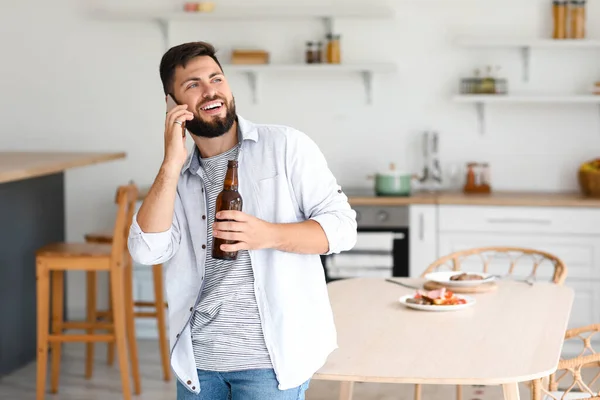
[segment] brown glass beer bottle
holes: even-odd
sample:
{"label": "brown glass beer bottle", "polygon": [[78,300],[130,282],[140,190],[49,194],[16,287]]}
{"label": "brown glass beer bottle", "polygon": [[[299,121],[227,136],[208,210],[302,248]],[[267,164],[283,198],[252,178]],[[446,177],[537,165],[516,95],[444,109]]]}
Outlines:
{"label": "brown glass beer bottle", "polygon": [[[226,175],[224,181],[223,189],[217,197],[215,207],[215,216],[219,211],[230,210],[242,211],[243,201],[242,197],[238,191],[238,162],[234,160],[229,160]],[[219,238],[213,236],[212,255],[213,259],[230,260],[236,260],[237,258],[238,252],[227,252],[220,249],[221,244],[234,244],[238,242]],[[227,221],[228,220],[223,220],[215,218],[215,222]]]}

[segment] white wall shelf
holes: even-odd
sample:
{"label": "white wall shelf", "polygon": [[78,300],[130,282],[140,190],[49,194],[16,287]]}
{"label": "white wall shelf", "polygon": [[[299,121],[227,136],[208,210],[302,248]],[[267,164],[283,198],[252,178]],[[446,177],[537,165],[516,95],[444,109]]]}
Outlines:
{"label": "white wall shelf", "polygon": [[581,48],[600,48],[600,40],[584,39],[540,39],[491,37],[487,38],[483,37],[459,37],[456,42],[459,46],[467,48],[515,48],[519,47],[540,48],[552,48],[557,49],[570,48],[574,49]]}
{"label": "white wall shelf", "polygon": [[523,81],[528,82],[530,74],[530,67],[531,53],[532,49],[554,49],[558,50],[571,49],[595,49],[600,50],[600,40],[586,39],[559,39],[561,40],[549,39],[515,38],[505,37],[461,37],[456,40],[457,45],[464,48],[478,49],[509,48],[513,48],[517,49],[521,52],[523,68]]}
{"label": "white wall shelf", "polygon": [[485,133],[485,105],[488,104],[600,104],[600,95],[509,95],[470,95],[456,95],[453,99],[454,102],[475,104],[481,134]]}
{"label": "white wall shelf", "polygon": [[98,9],[93,13],[97,18],[126,21],[145,21],[158,23],[161,29],[166,49],[169,45],[169,27],[171,23],[188,21],[197,22],[252,20],[256,21],[275,20],[321,19],[325,24],[327,32],[334,32],[334,19],[355,19],[370,20],[393,19],[395,16],[393,8],[377,5],[370,5],[357,6],[347,5],[341,6],[301,5],[281,7],[254,5],[256,6],[216,6],[214,12],[193,12],[162,10],[131,9],[111,10]]}
{"label": "white wall shelf", "polygon": [[247,74],[252,93],[254,104],[258,103],[259,95],[259,76],[263,74],[272,73],[359,73],[363,80],[367,104],[371,104],[373,97],[373,75],[377,73],[390,73],[396,71],[396,65],[391,63],[369,63],[365,64],[276,64],[254,65],[241,65],[235,64],[223,65],[223,69],[226,74],[231,72]]}
{"label": "white wall shelf", "polygon": [[588,95],[458,95],[454,97],[454,102],[471,103],[557,103],[600,104],[600,95],[593,95]]}
{"label": "white wall shelf", "polygon": [[[257,21],[274,20],[272,21],[315,19],[322,20],[325,24],[327,32],[335,32],[334,25],[334,19],[391,20],[395,17],[393,8],[387,6],[367,4],[365,5],[344,5],[344,7],[325,5],[267,6],[256,5],[252,6],[216,6],[214,12],[192,12],[165,10],[152,10],[140,8],[132,9],[98,9],[93,12],[94,18],[117,21],[138,21],[156,23],[161,30],[165,50],[170,49],[170,25],[177,22],[194,22],[198,23],[215,21],[232,22],[243,20],[248,21]],[[359,73],[363,80],[368,105],[372,103],[373,77],[375,73],[394,72],[396,68],[395,64],[377,63],[373,64],[292,64],[242,65],[222,65],[225,72],[245,73],[248,77],[253,96],[254,103],[258,103],[259,81],[259,75],[266,73],[302,73],[311,72],[326,73],[330,72],[339,73]]]}
{"label": "white wall shelf", "polygon": [[104,10],[100,9],[96,11],[97,15],[107,17],[111,19],[137,20],[198,21],[225,20],[241,20],[256,19],[267,20],[321,18],[346,18],[369,19],[390,19],[394,17],[394,12],[393,8],[377,5],[367,5],[363,6],[351,5],[338,6],[302,5],[279,7],[257,5],[253,6],[217,6],[213,12],[193,12],[162,10],[149,10],[140,8],[115,10]]}

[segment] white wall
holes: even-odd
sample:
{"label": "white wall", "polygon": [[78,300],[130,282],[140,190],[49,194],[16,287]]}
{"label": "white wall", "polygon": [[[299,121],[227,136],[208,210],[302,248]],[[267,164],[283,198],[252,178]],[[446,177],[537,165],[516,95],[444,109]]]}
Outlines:
{"label": "white wall", "polygon": [[[459,77],[489,63],[501,65],[513,92],[579,92],[600,78],[599,50],[533,51],[530,84],[522,84],[520,56],[516,49],[488,51],[463,50],[451,45],[456,34],[501,34],[543,37],[551,30],[550,0],[506,1],[460,0],[396,0],[397,21],[340,21],[337,26],[343,41],[343,59],[348,62],[375,61],[397,62],[398,74],[376,76],[374,105],[367,107],[359,75],[315,75],[298,73],[266,76],[262,83],[260,105],[252,104],[247,82],[243,76],[229,75],[240,113],[253,121],[290,124],[308,133],[321,146],[342,186],[368,186],[365,176],[393,161],[401,168],[417,172],[421,161],[419,134],[424,129],[438,129],[441,135],[441,153],[443,164],[480,160],[491,162],[493,186],[497,189],[532,190],[576,190],[575,170],[581,161],[598,155],[600,148],[600,115],[597,105],[496,105],[487,110],[487,134],[480,136],[474,106],[452,103],[449,99],[457,89]],[[112,204],[115,186],[132,179],[141,185],[151,184],[161,160],[164,106],[157,66],[164,49],[159,29],[154,23],[97,21],[85,14],[92,3],[73,0],[2,1],[0,16],[2,60],[0,64],[0,149],[20,149],[91,151],[127,151],[127,160],[67,171],[67,232],[69,240],[80,240],[85,232],[113,224]],[[225,63],[232,46],[261,47],[271,51],[273,62],[302,61],[305,41],[322,37],[324,26],[318,21],[177,24],[172,28],[171,44],[200,39],[215,43]],[[83,277],[74,273],[69,280],[70,309],[83,308]],[[600,7],[593,0],[589,6],[588,36],[600,37]],[[179,4],[168,0],[135,0],[141,6]],[[113,5],[135,6],[136,2],[112,1]],[[297,4],[296,0],[279,0],[278,4]]]}

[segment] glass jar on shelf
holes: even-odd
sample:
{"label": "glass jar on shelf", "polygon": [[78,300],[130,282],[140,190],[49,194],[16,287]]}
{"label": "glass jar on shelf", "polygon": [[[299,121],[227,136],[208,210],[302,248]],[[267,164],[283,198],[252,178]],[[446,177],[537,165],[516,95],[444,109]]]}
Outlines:
{"label": "glass jar on shelf", "polygon": [[569,17],[570,24],[569,29],[569,33],[568,37],[572,39],[584,39],[586,35],[586,4],[585,0],[571,0],[569,4]]}
{"label": "glass jar on shelf", "polygon": [[553,39],[567,39],[567,28],[568,6],[568,0],[553,0]]}
{"label": "glass jar on shelf", "polygon": [[341,64],[341,47],[340,43],[341,35],[337,34],[328,34],[327,39],[328,37],[327,54],[327,62],[333,64]]}
{"label": "glass jar on shelf", "polygon": [[306,41],[305,61],[305,62],[309,64],[314,63],[314,57],[313,42],[309,41],[307,43]]}
{"label": "glass jar on shelf", "polygon": [[323,43],[320,41],[319,40],[316,44],[316,48],[314,51],[313,55],[314,63],[322,63],[323,61]]}

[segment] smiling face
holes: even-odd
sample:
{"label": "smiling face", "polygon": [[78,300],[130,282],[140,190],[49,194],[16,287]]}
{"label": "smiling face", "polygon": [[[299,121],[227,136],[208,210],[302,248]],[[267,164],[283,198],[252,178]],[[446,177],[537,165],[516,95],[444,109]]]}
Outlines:
{"label": "smiling face", "polygon": [[176,66],[172,87],[172,94],[178,104],[188,104],[188,109],[196,116],[193,120],[185,122],[187,130],[196,136],[212,138],[221,136],[230,130],[234,123],[236,118],[235,101],[221,68],[214,59],[208,56],[199,56],[192,59],[183,66]]}

